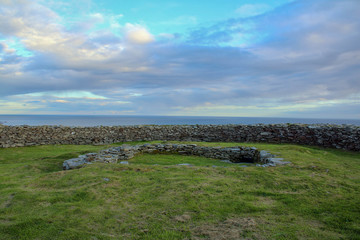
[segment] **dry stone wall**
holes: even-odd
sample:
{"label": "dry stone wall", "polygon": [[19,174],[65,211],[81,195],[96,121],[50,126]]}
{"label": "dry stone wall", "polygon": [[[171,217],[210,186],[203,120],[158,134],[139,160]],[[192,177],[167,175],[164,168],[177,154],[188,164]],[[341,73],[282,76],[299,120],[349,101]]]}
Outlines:
{"label": "dry stone wall", "polygon": [[290,143],[306,145],[311,145],[355,151],[360,151],[360,127],[348,125],[317,125],[295,124],[259,124],[255,125],[157,125],[135,126],[122,126],[76,127],[54,126],[10,126],[0,125],[0,148],[52,144],[105,144],[117,142],[160,140],[192,141],[221,142],[257,142],[280,143]]}
{"label": "dry stone wall", "polygon": [[[175,153],[179,154],[201,156],[209,158],[218,159],[231,163],[258,163],[257,165],[262,167],[289,164],[281,158],[274,158],[275,156],[264,150],[260,151],[253,147],[243,147],[241,146],[225,148],[217,147],[210,147],[198,146],[195,144],[150,144],[136,145],[132,146],[124,144],[124,145],[103,150],[98,153],[89,153],[64,161],[63,166],[63,170],[75,169],[94,162],[111,163],[117,163],[122,160],[128,160],[140,153]],[[124,161],[119,163],[129,163],[126,161]]]}

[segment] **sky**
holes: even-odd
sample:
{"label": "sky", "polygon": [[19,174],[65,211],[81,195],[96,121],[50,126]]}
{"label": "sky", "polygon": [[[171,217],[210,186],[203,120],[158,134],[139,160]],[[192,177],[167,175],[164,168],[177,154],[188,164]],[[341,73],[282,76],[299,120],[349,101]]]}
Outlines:
{"label": "sky", "polygon": [[355,0],[181,0],[135,0],[131,1],[119,0],[0,0],[0,114],[120,115],[205,116],[328,118],[360,119],[360,0]]}

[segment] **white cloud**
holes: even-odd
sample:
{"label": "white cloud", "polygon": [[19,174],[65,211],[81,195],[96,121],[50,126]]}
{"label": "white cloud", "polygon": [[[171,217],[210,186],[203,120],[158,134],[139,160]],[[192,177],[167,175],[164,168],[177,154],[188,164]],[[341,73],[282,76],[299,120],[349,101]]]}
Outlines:
{"label": "white cloud", "polygon": [[119,21],[119,19],[123,18],[124,15],[123,14],[119,14],[117,15],[113,15],[109,17],[109,21],[110,25],[111,28],[116,29],[121,28],[121,26],[118,21]]}
{"label": "white cloud", "polygon": [[265,4],[245,4],[243,5],[237,9],[236,8],[236,12],[239,16],[244,18],[258,15],[262,14],[272,9],[271,8],[269,5]]}
{"label": "white cloud", "polygon": [[151,33],[150,34],[146,28],[140,25],[136,24],[127,23],[124,29],[126,38],[132,43],[140,44],[144,44],[153,42],[154,41],[154,37]]}
{"label": "white cloud", "polygon": [[100,13],[92,13],[94,14],[90,14],[90,17],[94,19],[96,21],[100,23],[104,22],[104,16]]}
{"label": "white cloud", "polygon": [[[134,57],[128,55],[122,59],[122,53],[128,43],[121,42],[121,38],[108,31],[102,31],[87,33],[85,32],[99,23],[106,21],[111,22],[122,17],[122,15],[108,16],[98,13],[87,15],[89,22],[85,23],[79,22],[78,25],[89,25],[80,27],[77,31],[68,30],[61,24],[62,20],[59,15],[43,5],[34,2],[26,1],[22,4],[21,0],[16,0],[6,5],[0,5],[0,33],[6,37],[5,43],[15,37],[19,39],[19,41],[27,50],[36,54],[35,59],[39,57],[43,58],[47,58],[48,65],[52,63],[57,64],[56,69],[62,68],[66,69],[79,68],[85,69],[102,67],[116,71],[123,69],[127,72],[133,70],[143,69],[147,66],[139,66],[139,62],[128,61]],[[125,29],[126,38],[132,43],[144,44],[154,40],[153,36],[143,27],[139,25],[128,24],[121,29]],[[107,61],[110,61],[115,58],[121,62],[121,67],[116,66],[109,64],[102,64]],[[105,43],[108,38],[110,43]]]}
{"label": "white cloud", "polygon": [[42,103],[29,103],[26,101],[10,101],[0,100],[0,114],[17,114],[30,113],[35,110],[45,107],[46,105]]}
{"label": "white cloud", "polygon": [[262,117],[275,117],[286,116],[290,112],[307,112],[315,110],[319,108],[343,106],[344,104],[353,105],[360,105],[360,99],[355,97],[351,98],[338,100],[328,100],[308,101],[288,104],[271,101],[267,103],[256,103],[256,101],[253,101],[254,105],[236,105],[228,104],[230,105],[225,105],[214,103],[214,104],[206,102],[203,104],[195,106],[183,107],[173,107],[174,111],[172,113],[173,115],[202,116],[232,116],[255,117],[257,116]]}
{"label": "white cloud", "polygon": [[87,91],[55,91],[51,92],[41,92],[26,94],[26,95],[34,97],[51,96],[51,97],[64,98],[77,98],[96,99],[107,99],[106,97],[97,95]]}

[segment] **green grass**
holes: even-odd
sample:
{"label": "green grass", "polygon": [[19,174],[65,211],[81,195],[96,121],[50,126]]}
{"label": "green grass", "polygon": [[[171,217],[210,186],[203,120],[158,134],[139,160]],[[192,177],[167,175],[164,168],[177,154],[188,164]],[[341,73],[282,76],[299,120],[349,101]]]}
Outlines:
{"label": "green grass", "polygon": [[[141,154],[130,160],[128,165],[95,163],[80,169],[65,171],[61,170],[63,161],[87,152],[95,152],[110,146],[81,146],[67,145],[45,146],[0,149],[0,239],[360,239],[360,154],[331,149],[283,144],[197,143],[206,146],[254,146],[271,152],[291,161],[291,165],[268,168],[250,166],[244,167],[202,157],[162,154]],[[194,166],[177,166],[181,163],[188,163]]]}

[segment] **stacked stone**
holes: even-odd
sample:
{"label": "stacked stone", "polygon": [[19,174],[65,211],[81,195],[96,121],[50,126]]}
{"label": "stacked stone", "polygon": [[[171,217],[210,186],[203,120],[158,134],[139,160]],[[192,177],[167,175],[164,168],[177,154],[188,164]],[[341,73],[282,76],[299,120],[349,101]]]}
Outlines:
{"label": "stacked stone", "polygon": [[275,166],[280,164],[284,164],[289,162],[282,162],[283,159],[279,158],[274,158],[274,156],[266,151],[260,151],[253,147],[233,147],[229,148],[196,146],[196,144],[146,144],[142,145],[137,145],[133,146],[129,145],[124,145],[103,150],[98,153],[90,153],[83,155],[81,155],[77,158],[66,160],[63,164],[64,171],[66,170],[80,167],[85,164],[95,162],[116,163],[120,160],[128,160],[132,158],[137,154],[142,153],[175,153],[187,155],[203,156],[209,158],[220,159],[235,163],[257,163],[262,166]]}
{"label": "stacked stone", "polygon": [[355,151],[360,151],[360,126],[319,124],[317,125],[295,124],[258,124],[256,125],[162,125],[147,126],[85,127],[41,126],[10,126],[0,125],[0,146],[1,148],[51,144],[90,144],[99,145],[108,144],[116,142],[164,140],[185,141],[226,142],[257,142],[280,143],[289,143],[307,145],[311,145]]}

